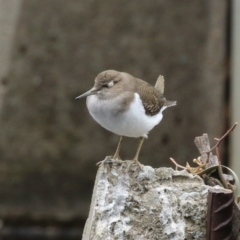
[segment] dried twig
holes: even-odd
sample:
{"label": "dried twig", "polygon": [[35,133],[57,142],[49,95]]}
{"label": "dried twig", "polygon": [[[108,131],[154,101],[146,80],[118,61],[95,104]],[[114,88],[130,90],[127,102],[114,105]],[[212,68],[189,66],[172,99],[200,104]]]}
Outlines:
{"label": "dried twig", "polygon": [[[194,141],[199,150],[202,156],[197,159],[195,159],[192,161],[198,165],[197,167],[192,167],[187,163],[186,162],[186,167],[180,165],[172,158],[169,159],[176,165],[175,169],[178,170],[178,168],[187,169],[190,173],[195,174],[199,174],[199,175],[210,173],[216,170],[218,171],[218,175],[219,179],[224,187],[225,188],[231,188],[231,187],[224,177],[223,174],[222,167],[224,167],[220,164],[219,147],[219,146],[222,141],[228,134],[234,130],[238,123],[237,122],[220,138],[214,138],[217,142],[210,150],[210,146],[207,134],[203,134],[203,136],[197,137],[196,137]],[[216,156],[210,153],[216,148],[216,152],[217,156]],[[209,162],[209,158],[211,158],[211,165]]]}
{"label": "dried twig", "polygon": [[175,170],[178,170],[178,167],[183,169],[187,169],[187,168],[178,164],[174,159],[170,157],[170,160],[174,163],[176,167]]}
{"label": "dried twig", "polygon": [[219,163],[218,170],[220,180],[225,188],[228,188],[228,185],[224,177],[223,178],[223,174],[222,170],[220,157],[219,150],[219,146],[222,141],[228,134],[234,130],[238,123],[236,121],[235,124],[220,138],[213,138],[218,142],[209,150],[205,152],[208,154],[208,158],[209,160],[210,153],[215,149],[216,149],[216,153],[218,160]]}
{"label": "dried twig", "polygon": [[214,149],[216,149],[216,154],[218,158],[219,162],[219,165],[221,161],[220,161],[219,146],[222,141],[230,132],[234,130],[238,123],[236,121],[235,123],[224,135],[220,138],[215,138],[213,139],[217,141],[217,143],[209,150],[205,152],[208,154],[208,159],[210,154]]}
{"label": "dried twig", "polygon": [[174,163],[175,167],[175,170],[178,170],[178,168],[181,168],[186,170],[193,174],[197,174],[203,171],[203,167],[205,166],[205,162],[203,165],[202,162],[199,160],[194,159],[193,162],[197,163],[199,165],[196,167],[191,167],[187,161],[186,166],[186,167],[183,166],[179,164],[172,158],[169,159]]}

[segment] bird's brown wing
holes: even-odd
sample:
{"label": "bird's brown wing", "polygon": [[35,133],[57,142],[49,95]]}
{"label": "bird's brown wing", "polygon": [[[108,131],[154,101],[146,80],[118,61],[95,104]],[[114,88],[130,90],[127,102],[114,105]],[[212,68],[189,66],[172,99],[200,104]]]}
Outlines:
{"label": "bird's brown wing", "polygon": [[159,92],[160,96],[164,94],[164,77],[161,75],[160,75],[157,80],[155,85],[155,89]]}
{"label": "bird's brown wing", "polygon": [[165,102],[165,99],[160,96],[159,92],[152,86],[149,84],[139,79],[137,79],[137,84],[136,86],[137,92],[139,95],[143,103],[144,108],[147,115],[152,116],[153,116],[159,113],[160,110],[163,106]]}

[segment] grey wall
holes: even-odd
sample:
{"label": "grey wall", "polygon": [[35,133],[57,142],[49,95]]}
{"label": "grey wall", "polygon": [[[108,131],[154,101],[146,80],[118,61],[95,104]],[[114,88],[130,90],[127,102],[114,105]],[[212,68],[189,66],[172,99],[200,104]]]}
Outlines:
{"label": "grey wall", "polygon": [[[144,143],[140,159],[141,163],[155,167],[172,166],[168,159],[173,156],[179,163],[191,162],[198,154],[193,142],[195,136],[207,132],[212,139],[221,135],[226,118],[224,102],[225,56],[226,1],[211,0],[157,1],[144,1],[106,0],[102,1],[56,0],[23,0],[15,32],[9,71],[4,76],[4,92],[0,117],[0,216],[23,216],[52,217],[70,219],[76,216],[85,217],[87,216],[96,168],[95,163],[114,153],[118,141],[118,137],[102,128],[92,120],[87,111],[85,101],[76,102],[73,98],[92,87],[95,76],[103,70],[112,69],[128,72],[135,76],[154,84],[159,74],[165,75],[167,99],[178,100],[178,106],[165,111],[163,121],[149,135],[149,139]],[[122,157],[130,160],[135,154],[137,139],[128,139],[123,146]]]}
{"label": "grey wall", "polygon": [[[240,2],[236,0],[234,0],[232,6],[232,10],[233,14],[232,19],[232,43],[231,54],[232,58],[231,73],[232,78],[231,91],[231,121],[232,123],[237,122],[239,123],[240,119],[240,109],[239,105],[240,99],[239,93],[240,89],[240,80],[239,82],[240,70],[239,66],[240,64],[240,33],[239,29],[240,19],[239,13],[240,7]],[[230,149],[231,165],[232,169],[236,172],[239,177],[240,175],[240,164],[239,160],[240,152],[239,142],[240,136],[240,130],[239,126],[238,126],[231,135],[231,151]]]}

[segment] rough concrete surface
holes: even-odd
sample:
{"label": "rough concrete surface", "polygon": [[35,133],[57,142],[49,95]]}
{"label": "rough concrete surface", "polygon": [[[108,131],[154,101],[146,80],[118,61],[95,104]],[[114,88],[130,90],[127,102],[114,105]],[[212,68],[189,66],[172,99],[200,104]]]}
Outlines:
{"label": "rough concrete surface", "polygon": [[204,240],[206,231],[207,195],[210,187],[204,184],[201,178],[195,175],[190,174],[186,171],[175,171],[171,168],[161,168],[155,169],[149,166],[144,166],[141,171],[132,161],[117,162],[114,160],[113,162],[104,164],[99,168],[94,189],[89,217],[85,226],[83,240],[100,240],[127,239],[131,240],[140,239],[149,240],[153,239],[170,240],[188,240],[193,239]]}

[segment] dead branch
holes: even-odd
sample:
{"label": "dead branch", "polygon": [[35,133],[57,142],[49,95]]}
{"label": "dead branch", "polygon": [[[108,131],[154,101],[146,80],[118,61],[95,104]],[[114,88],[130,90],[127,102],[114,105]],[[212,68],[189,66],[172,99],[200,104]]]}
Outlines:
{"label": "dead branch", "polygon": [[187,168],[178,164],[174,159],[170,157],[170,160],[174,163],[175,167],[175,170],[178,170],[178,167],[183,169],[187,169]]}
{"label": "dead branch", "polygon": [[216,154],[218,158],[219,163],[220,165],[221,160],[220,162],[219,146],[223,139],[228,135],[229,135],[229,133],[233,131],[238,124],[236,121],[235,124],[220,138],[215,138],[213,139],[217,141],[217,143],[209,150],[204,152],[208,154],[208,159],[210,154],[214,149],[216,149]]}

